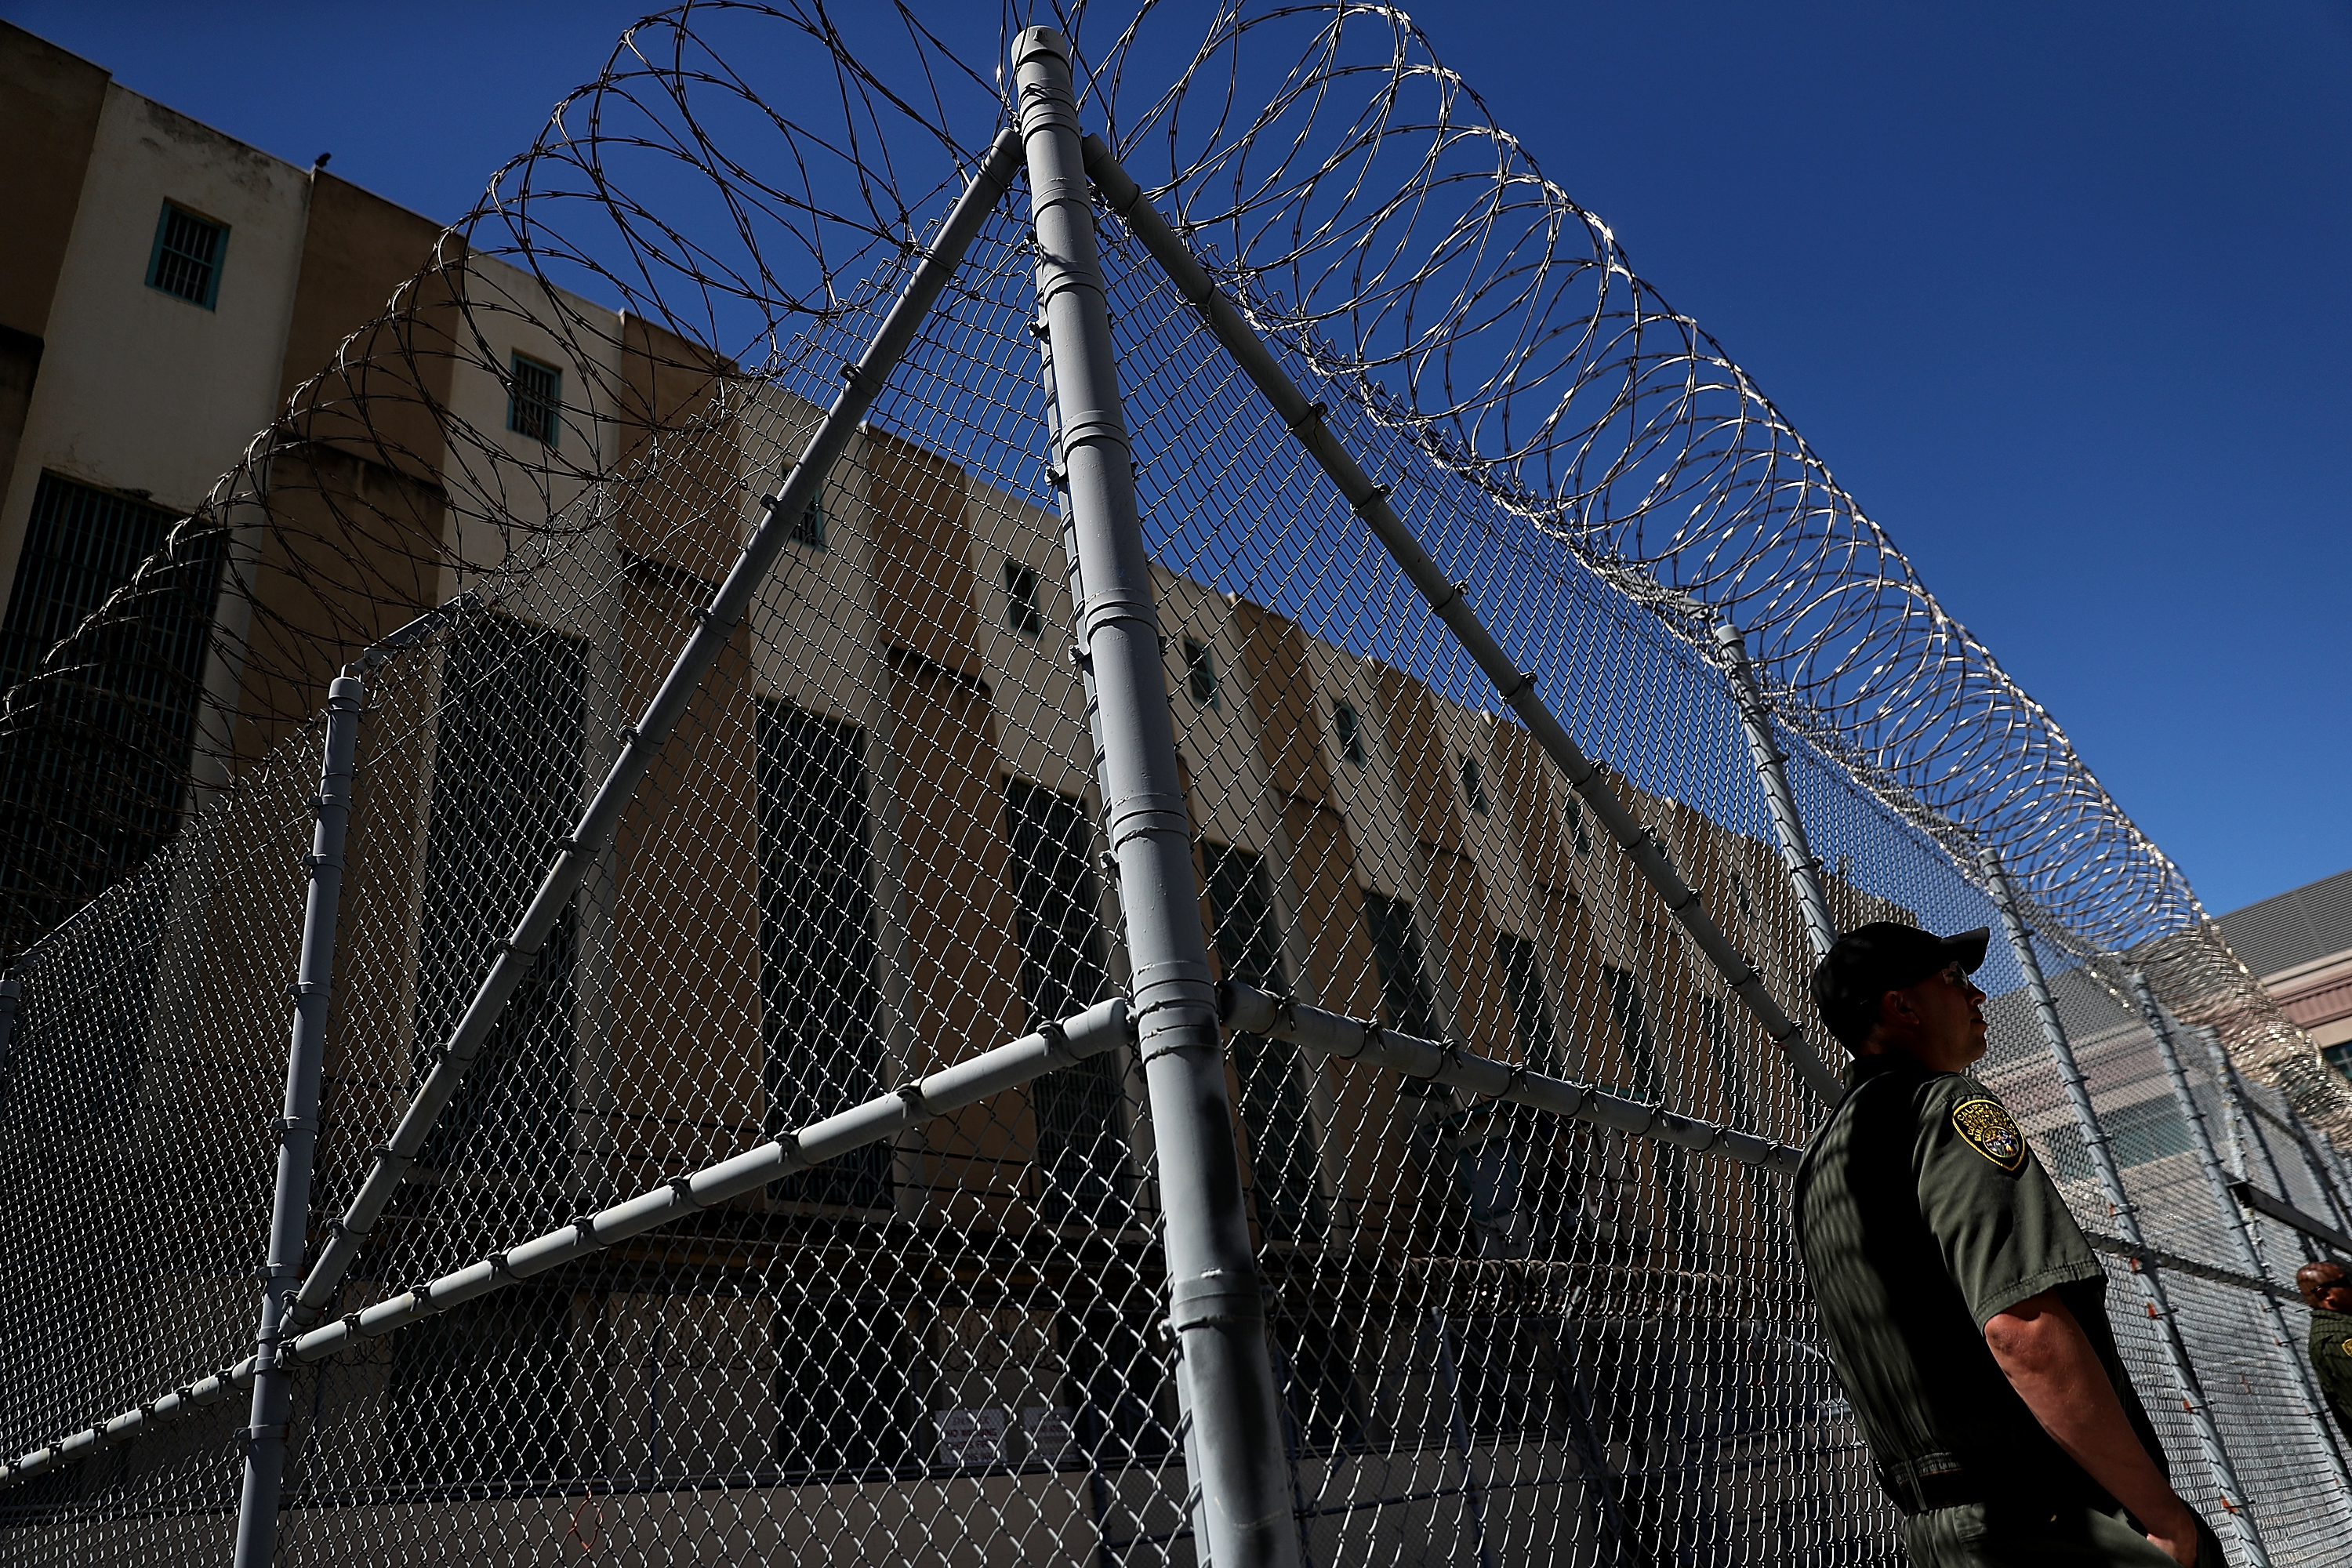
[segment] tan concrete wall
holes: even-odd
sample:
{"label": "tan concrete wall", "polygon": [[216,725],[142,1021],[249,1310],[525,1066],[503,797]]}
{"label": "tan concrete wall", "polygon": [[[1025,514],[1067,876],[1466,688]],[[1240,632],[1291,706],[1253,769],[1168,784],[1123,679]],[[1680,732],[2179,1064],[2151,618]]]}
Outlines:
{"label": "tan concrete wall", "polygon": [[[0,577],[12,577],[38,475],[45,468],[100,488],[149,492],[159,505],[193,510],[274,413],[310,183],[301,172],[120,86],[109,86],[89,147],[87,172],[47,316],[40,371],[0,510]],[[228,227],[215,308],[208,310],[147,286],[145,280],[162,207],[166,199]]]}

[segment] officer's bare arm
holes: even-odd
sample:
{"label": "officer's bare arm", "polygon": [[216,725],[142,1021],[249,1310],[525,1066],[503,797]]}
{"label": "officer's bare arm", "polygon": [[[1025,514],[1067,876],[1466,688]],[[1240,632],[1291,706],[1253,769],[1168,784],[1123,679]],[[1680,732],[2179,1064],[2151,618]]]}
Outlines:
{"label": "officer's bare arm", "polygon": [[2105,1369],[2074,1316],[2053,1291],[2022,1300],[1988,1321],[1984,1331],[1988,1347],[2022,1400],[2059,1446],[2140,1521],[2151,1539],[2184,1565],[2194,1563],[2198,1544],[2197,1518],[2173,1490],[2130,1424]]}

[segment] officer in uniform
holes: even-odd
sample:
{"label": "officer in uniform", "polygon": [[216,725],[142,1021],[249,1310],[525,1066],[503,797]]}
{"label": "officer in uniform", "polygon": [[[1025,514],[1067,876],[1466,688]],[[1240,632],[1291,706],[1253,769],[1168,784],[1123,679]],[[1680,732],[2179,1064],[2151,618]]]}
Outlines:
{"label": "officer in uniform", "polygon": [[2305,1263],[2297,1272],[2295,1282],[2310,1311],[2309,1352],[2316,1377],[2339,1427],[2347,1437],[2352,1437],[2352,1283],[2343,1265],[2332,1258]]}
{"label": "officer in uniform", "polygon": [[1812,988],[1824,1025],[1853,1054],[1846,1096],[1810,1145],[1795,1181],[1795,1217],[1801,1250],[1835,1364],[1885,1489],[1905,1515],[1904,1537],[1916,1568],[1997,1568],[2043,1563],[2148,1568],[2222,1563],[2219,1542],[2170,1486],[2161,1447],[2119,1359],[2105,1310],[2106,1273],[2009,1112],[1964,1070],[1985,1053],[1984,994],[1968,978],[1986,955],[1987,929],[1940,938],[1895,922],[1874,922],[1839,939],[1813,973]]}

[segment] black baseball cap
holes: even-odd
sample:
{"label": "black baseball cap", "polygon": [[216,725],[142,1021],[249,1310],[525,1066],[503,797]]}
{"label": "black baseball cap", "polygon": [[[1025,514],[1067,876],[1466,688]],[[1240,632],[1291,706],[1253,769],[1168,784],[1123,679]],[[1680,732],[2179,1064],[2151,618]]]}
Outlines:
{"label": "black baseball cap", "polygon": [[1891,921],[1869,923],[1840,937],[1814,970],[1810,985],[1821,1017],[1832,1034],[1851,1051],[1867,1037],[1877,1019],[1879,1002],[1885,992],[1908,987],[1958,960],[1967,972],[1974,972],[1984,960],[1990,938],[1989,927],[1942,937]]}

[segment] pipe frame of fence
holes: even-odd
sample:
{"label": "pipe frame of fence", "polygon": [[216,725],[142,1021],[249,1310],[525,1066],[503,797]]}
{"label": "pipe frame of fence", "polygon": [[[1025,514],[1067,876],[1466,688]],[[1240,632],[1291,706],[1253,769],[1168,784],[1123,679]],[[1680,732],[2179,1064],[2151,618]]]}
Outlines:
{"label": "pipe frame of fence", "polygon": [[[1132,1040],[1132,1017],[1125,998],[1111,998],[1066,1019],[683,1176],[278,1343],[275,1363],[310,1364],[363,1340],[388,1335],[462,1304],[809,1169]],[[257,1381],[263,1364],[258,1354],[0,1465],[1,1489],[219,1401]]]}
{"label": "pipe frame of fence", "polygon": [[1786,758],[1779,744],[1770,710],[1748,656],[1743,635],[1727,616],[1715,620],[1714,632],[1741,717],[1754,767],[1786,874],[1798,902],[1816,961],[1823,958],[1839,937],[1820,878],[1820,862],[1811,847],[1786,774]]}
{"label": "pipe frame of fence", "polygon": [[2130,1271],[2163,1345],[2175,1386],[2216,1488],[2228,1524],[2251,1568],[2268,1568],[2269,1558],[2249,1500],[2236,1473],[2155,1262],[2149,1256],[2136,1208],[2115,1160],[2112,1144],[2093,1103],[2086,1080],[2062,1021],[2002,861],[1996,850],[1986,848],[1979,858],[1985,882],[2021,972],[2085,1149],[2120,1235],[2129,1250]]}
{"label": "pipe frame of fence", "polygon": [[1135,491],[1131,440],[1125,424],[1066,40],[1051,28],[1021,32],[1013,52],[1035,234],[1037,301],[1051,348],[1060,441],[1056,482],[1067,491],[1083,603],[1073,614],[1079,657],[1093,677],[1100,738],[1097,782],[1117,873],[1160,1194],[1171,1328],[1189,1418],[1200,1545],[1213,1568],[1288,1568],[1298,1562],[1298,1544],[1255,1254],[1250,1237],[1211,968],[1200,916],[1192,828],[1169,708],[1150,572]]}
{"label": "pipe frame of fence", "polygon": [[[2201,1108],[2197,1103],[2166,1014],[2139,968],[2129,969],[2127,978],[2132,996],[2147,1026],[2219,1213],[2247,1272],[2258,1278],[2268,1278],[2246,1213],[2231,1193]],[[2288,1329],[2277,1298],[2265,1293],[2260,1298],[2273,1331],[2275,1354],[2286,1368],[2291,1385],[2301,1390],[2305,1414],[2322,1450],[2328,1456],[2336,1483],[2347,1506],[2352,1506],[2352,1476],[2329,1428],[2329,1419],[2307,1360]],[[2226,1079],[2216,1086],[2224,1096],[2231,1094]]]}
{"label": "pipe frame of fence", "polygon": [[1247,321],[1098,137],[1087,138],[1087,166],[1106,200],[1269,404],[1506,702],[1784,1056],[1800,1079],[1828,1106],[1841,1099],[1844,1085],[1825,1063],[1673,863],[1660,837],[1631,811],[1538,693],[1535,675],[1520,669],[1469,605],[1465,585],[1452,582],[1389,502],[1389,488],[1373,481],[1330,428],[1324,405],[1308,399]]}
{"label": "pipe frame of fence", "polygon": [[336,938],[352,789],[357,733],[365,699],[364,682],[348,674],[333,680],[326,708],[320,790],[312,801],[315,822],[294,997],[295,1001],[267,1257],[261,1271],[262,1289],[234,1557],[235,1568],[266,1568],[275,1553],[291,1402],[291,1369],[278,1363],[278,1349],[305,1247],[319,1127],[319,1110],[331,1002]]}

